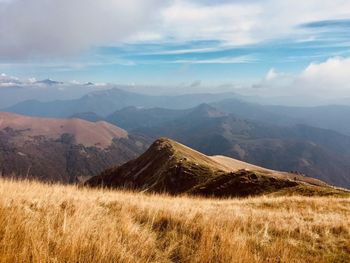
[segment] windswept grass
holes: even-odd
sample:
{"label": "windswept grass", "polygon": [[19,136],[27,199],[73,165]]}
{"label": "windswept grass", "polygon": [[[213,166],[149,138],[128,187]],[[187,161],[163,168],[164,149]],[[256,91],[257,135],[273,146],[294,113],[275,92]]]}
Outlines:
{"label": "windswept grass", "polygon": [[345,262],[350,262],[350,199],[329,197],[262,197],[243,199],[220,200],[154,195],[116,191],[81,189],[73,186],[47,185],[34,182],[19,182],[0,180],[0,262],[163,262]]}

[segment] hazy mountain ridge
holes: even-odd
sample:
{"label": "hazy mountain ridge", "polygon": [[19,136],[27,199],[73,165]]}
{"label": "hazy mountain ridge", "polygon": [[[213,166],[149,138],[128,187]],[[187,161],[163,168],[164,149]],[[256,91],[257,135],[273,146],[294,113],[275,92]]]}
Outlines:
{"label": "hazy mountain ridge", "polygon": [[44,102],[59,100],[66,100],[77,99],[87,94],[96,90],[106,89],[110,89],[112,87],[109,85],[103,86],[99,86],[92,83],[89,85],[81,83],[70,83],[53,80],[50,79],[40,80],[31,79],[26,81],[21,81],[16,78],[5,79],[5,82],[1,80],[1,75],[0,77],[0,109],[3,109],[25,101],[36,100]]}
{"label": "hazy mountain ridge", "polygon": [[[150,95],[131,92],[118,88],[112,88],[99,91],[95,91],[83,96],[79,99],[67,100],[57,100],[49,102],[45,102],[34,100],[28,100],[16,104],[3,110],[11,112],[33,116],[54,117],[69,117],[74,116],[88,112],[93,112],[102,118],[106,118],[112,120],[115,112],[128,107],[148,108],[186,109],[198,106],[200,104],[205,103],[210,104],[221,111],[234,114],[241,119],[248,119],[273,124],[289,126],[293,125],[300,124],[338,131],[346,135],[350,135],[350,106],[340,105],[333,105],[306,107],[298,107],[266,105],[250,102],[251,98],[232,93],[202,94],[168,95]],[[253,101],[259,101],[257,98]]]}
{"label": "hazy mountain ridge", "polygon": [[24,101],[2,110],[5,111],[33,116],[56,117],[69,117],[77,113],[92,112],[104,117],[116,111],[130,106],[150,108],[159,107],[174,109],[184,109],[194,107],[202,103],[210,103],[237,96],[232,93],[206,94],[189,94],[173,96],[160,96],[141,94],[130,92],[116,88],[112,89],[92,92],[78,99],[70,100],[57,100],[50,102],[42,102],[35,100]]}
{"label": "hazy mountain ridge", "polygon": [[287,125],[287,126],[299,124],[303,124],[320,128],[338,131],[346,135],[350,135],[350,106],[344,105],[331,105],[308,107],[296,107],[276,105],[262,105],[255,103],[251,103],[233,99],[229,99],[213,103],[213,106],[225,112],[232,113],[241,118],[264,122],[277,125]]}

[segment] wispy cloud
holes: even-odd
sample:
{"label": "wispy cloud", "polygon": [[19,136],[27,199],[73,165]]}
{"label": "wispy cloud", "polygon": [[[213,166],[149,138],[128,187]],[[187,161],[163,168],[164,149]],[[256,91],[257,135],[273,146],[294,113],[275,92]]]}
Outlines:
{"label": "wispy cloud", "polygon": [[350,10],[350,3],[345,0],[325,0],[321,2],[317,0],[300,1],[288,0],[281,1],[273,0],[257,1],[259,0],[243,1],[212,1],[178,0],[161,10],[158,26],[156,24],[152,31],[157,33],[158,39],[172,39],[176,41],[183,41],[213,39],[228,43],[232,45],[245,45],[273,39],[285,38],[287,36],[297,38],[305,38],[309,33],[298,29],[302,28],[321,26],[348,26],[348,21],[346,15],[346,10]]}
{"label": "wispy cloud", "polygon": [[215,47],[210,47],[198,48],[178,49],[168,50],[154,51],[141,53],[138,55],[175,55],[188,54],[205,53],[209,53],[213,52],[222,51],[230,48],[219,46]]}
{"label": "wispy cloud", "polygon": [[317,21],[306,23],[301,25],[301,27],[308,28],[332,28],[349,29],[350,27],[350,19],[337,19],[335,20],[327,20]]}
{"label": "wispy cloud", "polygon": [[249,63],[253,63],[258,61],[258,59],[253,56],[240,56],[236,57],[225,57],[209,59],[185,59],[179,60],[169,61],[169,63],[182,64],[238,64]]}

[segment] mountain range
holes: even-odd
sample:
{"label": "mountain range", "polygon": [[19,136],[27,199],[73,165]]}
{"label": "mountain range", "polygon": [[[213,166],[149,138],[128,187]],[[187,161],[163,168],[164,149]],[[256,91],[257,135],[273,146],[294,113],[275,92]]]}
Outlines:
{"label": "mountain range", "polygon": [[273,124],[289,126],[291,125],[302,124],[327,129],[334,130],[347,135],[350,135],[350,107],[346,105],[332,105],[309,107],[289,107],[277,105],[263,105],[255,103],[250,103],[235,99],[227,99],[222,101],[216,102],[210,105],[227,113],[232,113],[243,119],[248,119]]}
{"label": "mountain range", "polygon": [[[79,98],[70,100],[58,100],[50,101],[26,100],[11,106],[3,109],[3,111],[10,112],[32,116],[47,117],[66,117],[77,116],[88,113],[97,115],[101,119],[109,119],[115,112],[127,107],[146,108],[144,109],[156,108],[177,109],[175,110],[192,108],[204,103],[208,104],[226,113],[232,113],[237,117],[244,119],[268,123],[275,125],[291,126],[298,124],[304,124],[310,126],[337,131],[346,135],[350,135],[350,106],[342,105],[333,105],[309,107],[291,107],[275,105],[265,105],[257,103],[253,103],[251,98],[238,95],[234,93],[203,94],[167,95],[149,95],[132,92],[117,88],[110,89],[91,92]],[[177,113],[168,111],[168,114]],[[165,115],[161,118],[167,118]]]}
{"label": "mountain range", "polygon": [[29,100],[18,103],[10,107],[5,108],[3,111],[29,115],[30,116],[53,117],[69,117],[78,113],[93,112],[101,116],[106,116],[116,111],[129,106],[144,107],[142,108],[163,107],[177,109],[184,109],[194,107],[202,103],[209,103],[219,101],[228,98],[232,98],[237,95],[233,93],[205,94],[190,94],[174,96],[155,96],[130,92],[116,88],[112,89],[92,92],[78,99],[68,100],[58,100],[46,102],[43,102],[35,100]]}
{"label": "mountain range", "polygon": [[[29,101],[22,102],[6,109],[11,112],[34,116],[48,116],[55,119],[60,118],[84,119],[90,122],[108,122],[127,131],[127,138],[118,138],[119,144],[125,142],[118,153],[118,157],[109,157],[101,156],[101,163],[107,158],[106,165],[112,165],[121,164],[140,154],[149,146],[151,141],[164,136],[176,140],[208,155],[216,155],[221,154],[247,162],[277,170],[298,172],[318,178],[332,184],[344,187],[350,187],[350,178],[349,174],[350,166],[350,106],[292,107],[265,105],[243,101],[244,98],[233,93],[211,94],[190,94],[175,96],[154,96],[125,91],[117,88],[92,92],[78,99],[53,101],[49,102]],[[141,140],[142,148],[137,147],[137,140]],[[87,172],[88,177],[97,173]],[[69,145],[76,145],[73,140]],[[116,164],[111,160],[117,160]]]}

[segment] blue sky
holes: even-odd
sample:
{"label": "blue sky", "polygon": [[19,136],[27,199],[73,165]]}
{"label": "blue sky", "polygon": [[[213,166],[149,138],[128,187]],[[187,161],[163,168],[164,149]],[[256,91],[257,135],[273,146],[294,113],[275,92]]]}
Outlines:
{"label": "blue sky", "polygon": [[350,55],[350,2],[343,0],[317,0],[300,1],[284,0],[214,1],[192,0],[165,1],[153,0],[138,1],[104,0],[98,2],[90,0],[61,1],[49,0],[0,0],[0,37],[3,41],[0,45],[0,72],[23,79],[34,77],[38,79],[50,78],[63,81],[94,82],[104,82],[124,84],[175,86],[184,85],[209,86],[216,87],[222,85],[237,87],[256,85],[266,86],[267,75],[273,71],[274,77],[282,78],[283,82],[288,75],[294,84],[312,64],[326,67],[329,60],[336,60],[340,63],[339,67],[345,66]]}

